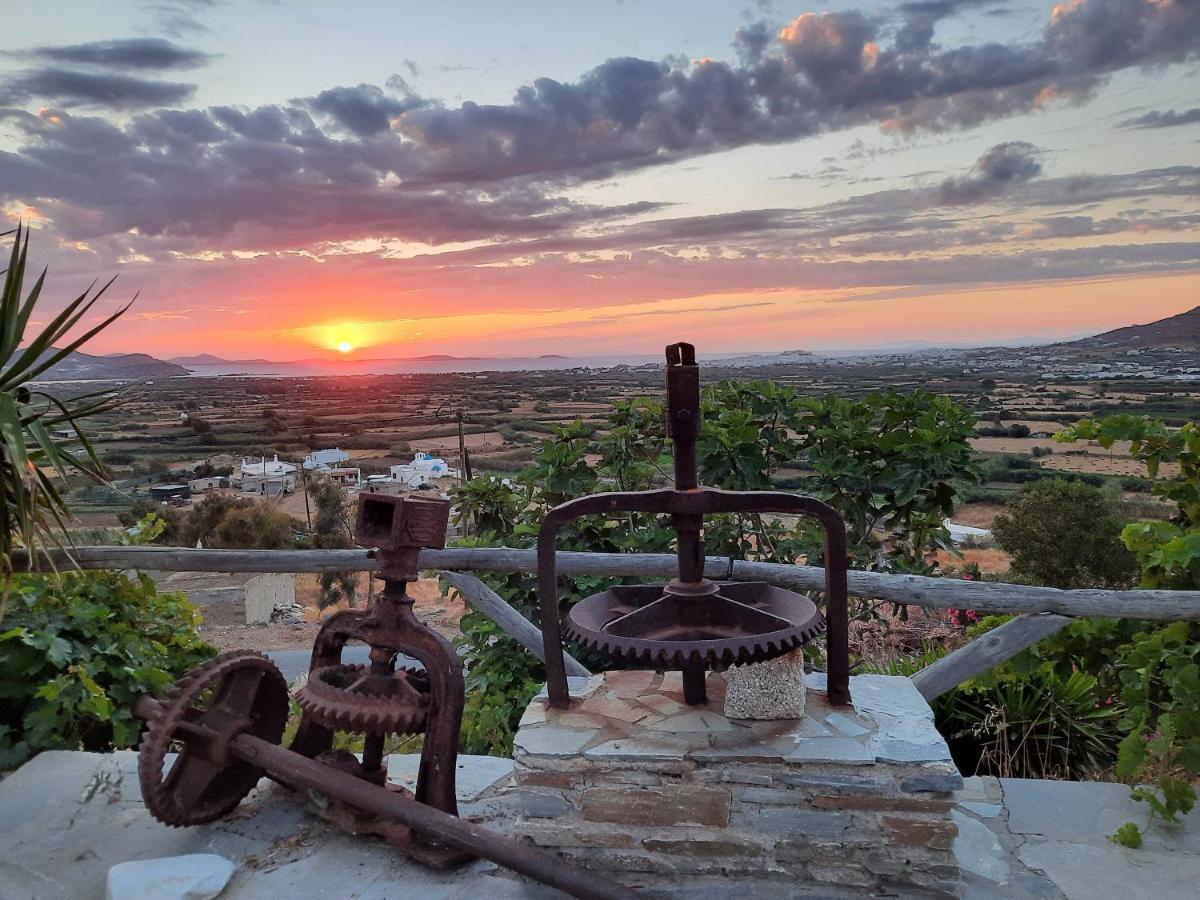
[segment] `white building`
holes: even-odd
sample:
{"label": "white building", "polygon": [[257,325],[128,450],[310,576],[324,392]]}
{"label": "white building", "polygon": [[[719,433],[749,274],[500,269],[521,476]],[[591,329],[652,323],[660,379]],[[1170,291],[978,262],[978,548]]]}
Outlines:
{"label": "white building", "polygon": [[413,489],[419,488],[423,484],[428,484],[435,479],[458,476],[458,470],[450,467],[445,460],[439,457],[434,457],[425,452],[417,452],[412,463],[391,466],[389,470],[391,480],[400,482]]}
{"label": "white building", "polygon": [[270,461],[261,458],[257,460],[242,458],[239,469],[240,486],[243,493],[261,494],[270,497],[276,497],[295,490],[297,485],[297,466],[279,460],[277,455]]}
{"label": "white building", "polygon": [[310,452],[303,462],[303,469],[310,470],[327,471],[349,460],[350,456],[348,452],[335,447],[331,449],[318,450]]}

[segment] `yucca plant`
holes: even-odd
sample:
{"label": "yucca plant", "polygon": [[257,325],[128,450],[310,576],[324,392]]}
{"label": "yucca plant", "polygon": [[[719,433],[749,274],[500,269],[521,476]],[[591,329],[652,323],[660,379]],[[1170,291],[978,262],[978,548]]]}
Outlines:
{"label": "yucca plant", "polygon": [[[63,400],[33,386],[36,379],[99,333],[127,310],[127,304],[77,336],[69,338],[114,281],[110,280],[97,290],[96,283],[70,302],[34,335],[24,335],[41,296],[46,274],[44,269],[26,294],[24,284],[30,231],[19,226],[13,232],[13,244],[0,299],[0,578],[5,586],[0,592],[0,622],[7,603],[14,548],[22,547],[34,554],[40,546],[70,543],[66,525],[69,510],[51,472],[63,480],[73,469],[101,482],[106,478],[104,467],[78,423],[84,417],[113,408],[118,403],[111,388]],[[73,438],[53,438],[51,430],[66,425],[77,433]]]}

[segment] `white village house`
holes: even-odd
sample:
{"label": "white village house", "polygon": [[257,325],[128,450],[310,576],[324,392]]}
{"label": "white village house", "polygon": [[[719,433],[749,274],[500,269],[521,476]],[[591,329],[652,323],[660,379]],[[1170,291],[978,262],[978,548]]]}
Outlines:
{"label": "white village house", "polygon": [[341,463],[347,462],[350,458],[349,452],[336,447],[331,449],[323,449],[310,452],[305,458],[302,464],[305,470],[328,471],[332,468],[339,467]]}
{"label": "white village house", "polygon": [[418,488],[423,484],[428,484],[435,479],[458,476],[458,470],[449,466],[443,458],[431,456],[428,452],[417,452],[411,463],[391,466],[389,470],[390,480],[402,483],[412,489]]}
{"label": "white village house", "polygon": [[257,460],[243,458],[239,466],[238,479],[241,491],[271,497],[277,497],[295,490],[297,486],[297,465],[281,461],[276,454],[270,462],[263,457]]}

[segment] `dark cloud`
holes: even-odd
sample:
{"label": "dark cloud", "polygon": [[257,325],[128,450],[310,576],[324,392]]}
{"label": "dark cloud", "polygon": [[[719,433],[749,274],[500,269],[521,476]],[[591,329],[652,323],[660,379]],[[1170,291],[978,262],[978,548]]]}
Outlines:
{"label": "dark cloud", "polygon": [[[1038,41],[1025,44],[979,44],[946,49],[896,38],[889,45],[876,20],[854,11],[803,14],[775,33],[762,24],[741,29],[735,39],[739,64],[705,60],[690,66],[626,59],[609,60],[570,84],[543,78],[520,90],[510,105],[465,104],[453,109],[430,104],[404,117],[397,130],[424,150],[412,175],[421,179],[474,181],[523,176],[596,177],[750,143],[772,143],[876,121],[898,131],[963,127],[1039,108],[1053,102],[1079,102],[1096,89],[1111,72],[1133,66],[1157,66],[1200,56],[1200,3],[1141,0],[1086,0],[1058,6]],[[915,4],[909,14],[940,15],[965,3]]]}
{"label": "dark cloud", "polygon": [[995,145],[981,156],[972,171],[965,176],[945,180],[937,191],[940,203],[951,205],[975,203],[998,196],[1013,184],[1030,180],[1041,173],[1040,152],[1034,145],[1020,140]]}
{"label": "dark cloud", "polygon": [[0,104],[18,104],[33,100],[52,103],[62,107],[83,106],[107,107],[113,109],[130,109],[172,105],[184,102],[194,94],[196,85],[147,79],[113,73],[91,73],[58,68],[44,68],[23,73],[11,78],[0,86]]}
{"label": "dark cloud", "polygon": [[1158,128],[1200,123],[1200,106],[1187,110],[1177,112],[1173,109],[1162,111],[1152,111],[1136,117],[1122,121],[1119,125],[1126,128]]}
{"label": "dark cloud", "polygon": [[[11,116],[23,136],[18,150],[0,154],[0,200],[37,200],[65,236],[88,240],[135,231],[149,240],[244,242],[240,246],[305,247],[307,242],[384,235],[433,242],[573,238],[570,230],[614,222],[652,204],[606,208],[562,199],[567,188],[591,180],[745,145],[785,141],[874,122],[894,132],[955,128],[1035,109],[1055,98],[1080,99],[1118,68],[1190,60],[1200,54],[1200,4],[1192,0],[1084,0],[1059,5],[1039,38],[1031,43],[970,45],[944,49],[931,42],[901,45],[885,21],[855,12],[804,14],[778,29],[761,23],[742,28],[735,39],[739,62],[610,59],[570,83],[538,78],[505,104],[464,103],[454,108],[420,97],[397,75],[385,85],[340,86],[284,105],[148,111],[120,123],[64,113]],[[1043,183],[1033,147],[1014,142],[992,148],[971,171],[920,192],[880,192],[872,196],[876,214],[855,221],[866,229],[886,214],[900,217],[946,204],[962,206],[1003,195],[1037,205]],[[0,89],[0,104],[36,99],[59,108],[89,104],[127,109],[183,102],[193,86],[49,69],[20,75]],[[676,224],[678,240],[719,241],[722,235],[708,223]],[[951,1],[908,5],[902,15],[945,16],[968,5]],[[1078,203],[1106,186],[1086,177],[1073,183]],[[730,229],[782,228],[775,213],[761,226],[725,219]]]}
{"label": "dark cloud", "polygon": [[123,70],[133,69],[154,71],[193,68],[210,62],[211,55],[158,38],[134,38],[119,40],[101,41],[81,44],[39,47],[21,54],[58,65],[82,65]]}
{"label": "dark cloud", "polygon": [[404,92],[405,96],[397,97],[387,94],[377,86],[364,84],[353,87],[336,87],[322,92],[315,97],[300,101],[316,112],[327,114],[340,128],[362,137],[367,137],[390,129],[392,120],[404,113],[423,105],[427,102],[411,92],[402,78],[394,74],[389,81],[389,86]]}

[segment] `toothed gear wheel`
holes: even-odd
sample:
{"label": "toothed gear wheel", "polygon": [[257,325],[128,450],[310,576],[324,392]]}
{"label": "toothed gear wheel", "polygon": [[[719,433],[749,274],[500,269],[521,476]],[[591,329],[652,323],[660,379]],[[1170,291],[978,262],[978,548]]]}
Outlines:
{"label": "toothed gear wheel", "polygon": [[430,702],[429,684],[424,671],[402,668],[386,675],[372,674],[368,665],[332,665],[313,671],[297,696],[297,701],[305,713],[321,726],[334,730],[373,733],[417,734],[424,731]]}
{"label": "toothed gear wheel", "polygon": [[[277,745],[281,741],[288,714],[288,688],[283,676],[269,659],[253,651],[236,651],[223,654],[197,667],[176,682],[147,726],[139,748],[139,779],[145,805],[155,818],[170,826],[189,826],[213,821],[232,811],[265,774],[262,770],[229,755],[229,742],[243,732]],[[178,744],[178,756],[164,778],[165,756],[174,749]]]}
{"label": "toothed gear wheel", "polygon": [[826,631],[824,617],[809,598],[767,585],[747,582],[719,584],[721,595],[676,601],[677,610],[706,609],[713,618],[730,607],[734,610],[728,620],[715,625],[704,616],[689,622],[686,615],[667,615],[642,627],[630,627],[638,612],[670,599],[662,594],[661,585],[620,585],[582,600],[571,608],[562,625],[565,637],[630,668],[680,669],[697,664],[710,668],[760,662],[781,656]]}

